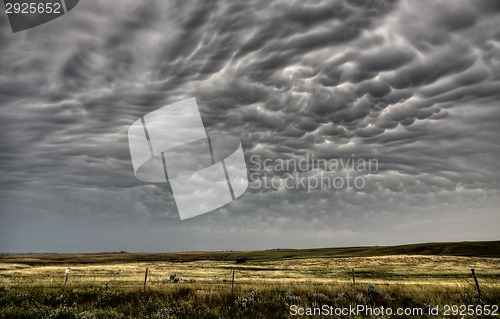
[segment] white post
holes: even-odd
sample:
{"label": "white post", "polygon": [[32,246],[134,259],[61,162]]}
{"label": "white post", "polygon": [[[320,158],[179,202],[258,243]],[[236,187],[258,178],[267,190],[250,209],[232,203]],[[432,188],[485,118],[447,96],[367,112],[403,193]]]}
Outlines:
{"label": "white post", "polygon": [[65,270],[66,278],[65,276],[64,292],[66,291],[67,286],[69,278],[69,276],[71,269],[69,267]]}

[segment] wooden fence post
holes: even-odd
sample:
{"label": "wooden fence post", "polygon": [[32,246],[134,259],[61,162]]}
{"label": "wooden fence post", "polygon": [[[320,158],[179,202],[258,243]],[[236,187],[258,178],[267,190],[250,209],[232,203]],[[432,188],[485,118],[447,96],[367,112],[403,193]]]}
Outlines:
{"label": "wooden fence post", "polygon": [[231,292],[233,295],[234,291],[234,281],[235,275],[235,271],[233,268],[232,272],[232,276],[231,287]]}
{"label": "wooden fence post", "polygon": [[148,267],[146,267],[144,282],[144,291],[146,291],[147,280],[148,274]]}
{"label": "wooden fence post", "polygon": [[356,287],[355,276],[355,271],[353,267],[352,269],[352,277],[353,285],[354,289]]}
{"label": "wooden fence post", "polygon": [[65,292],[67,287],[68,281],[69,280],[70,268],[68,267],[65,271],[66,277],[65,275],[64,291]]}
{"label": "wooden fence post", "polygon": [[482,296],[479,284],[476,276],[475,269],[471,269],[472,274],[475,282],[479,298],[482,298]]}

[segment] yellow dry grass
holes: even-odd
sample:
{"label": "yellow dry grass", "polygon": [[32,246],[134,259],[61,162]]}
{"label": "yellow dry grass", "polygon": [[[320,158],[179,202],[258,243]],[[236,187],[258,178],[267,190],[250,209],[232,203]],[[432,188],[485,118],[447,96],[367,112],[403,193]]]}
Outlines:
{"label": "yellow dry grass", "polygon": [[380,257],[322,258],[288,259],[272,261],[253,261],[242,264],[226,261],[154,262],[107,263],[93,264],[75,264],[32,266],[20,263],[0,263],[0,285],[10,287],[34,286],[61,287],[64,283],[66,267],[71,267],[70,285],[74,287],[83,286],[102,286],[106,283],[113,288],[139,288],[143,284],[145,268],[149,267],[148,287],[159,288],[169,284],[169,277],[174,274],[185,284],[208,289],[212,286],[228,285],[234,268],[237,285],[257,286],[261,287],[272,286],[303,285],[307,286],[336,285],[346,285],[352,282],[352,269],[355,269],[356,281],[359,286],[374,283],[382,287],[400,285],[415,290],[432,288],[437,291],[452,289],[459,289],[473,285],[470,268],[475,268],[481,284],[485,289],[500,287],[500,258],[431,256],[386,256]]}

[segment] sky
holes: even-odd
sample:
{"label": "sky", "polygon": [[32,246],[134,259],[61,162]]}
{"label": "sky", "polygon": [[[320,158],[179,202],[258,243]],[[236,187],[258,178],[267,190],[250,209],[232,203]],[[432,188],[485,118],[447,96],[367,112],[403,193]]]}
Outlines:
{"label": "sky", "polygon": [[[125,1],[82,0],[69,14],[27,31],[12,33],[5,12],[0,12],[0,252],[54,252],[238,250],[383,245],[438,241],[499,240],[500,216],[500,2],[496,0],[384,1],[166,1],[162,0]],[[228,134],[240,138],[249,174],[253,173],[248,191],[225,207],[181,221],[169,183],[145,183],[134,176],[127,137],[128,127],[140,117],[159,108],[195,96],[207,134]],[[344,169],[329,171],[322,167],[295,172],[258,164],[308,160],[312,157],[326,161],[375,160],[378,166],[370,170]],[[262,187],[263,180],[312,179],[324,175],[337,178],[360,177],[364,187],[319,187],[308,190],[303,187]]]}

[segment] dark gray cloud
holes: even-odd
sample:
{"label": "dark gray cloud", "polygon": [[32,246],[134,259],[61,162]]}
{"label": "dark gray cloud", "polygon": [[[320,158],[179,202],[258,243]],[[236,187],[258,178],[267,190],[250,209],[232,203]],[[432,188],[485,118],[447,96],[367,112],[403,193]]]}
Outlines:
{"label": "dark gray cloud", "polygon": [[[266,1],[149,1],[143,2],[123,1],[118,5],[106,1],[83,2],[63,17],[33,29],[12,34],[5,15],[0,14],[0,201],[0,251],[58,251],[232,249],[402,243],[412,241],[498,239],[499,202],[500,65],[500,6],[497,0],[465,1]],[[226,133],[240,136],[249,168],[252,156],[270,160],[306,158],[307,154],[323,159],[377,159],[379,170],[369,172],[326,172],[319,170],[301,172],[301,177],[317,177],[322,173],[345,177],[347,173],[363,177],[367,184],[361,189],[250,189],[240,199],[212,213],[180,222],[169,184],[145,184],[134,177],[128,148],[127,129],[137,118],[160,107],[193,96],[197,98],[208,134]],[[258,175],[283,181],[287,172],[260,170]]]}

